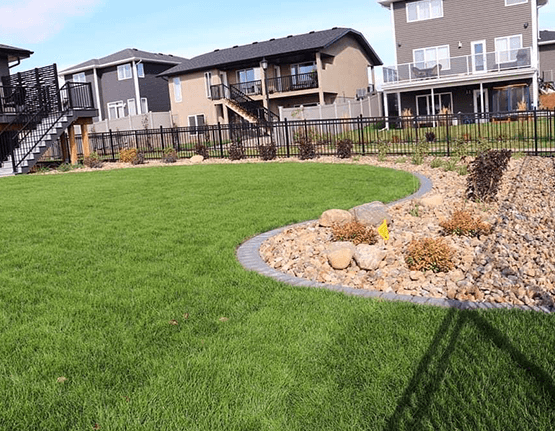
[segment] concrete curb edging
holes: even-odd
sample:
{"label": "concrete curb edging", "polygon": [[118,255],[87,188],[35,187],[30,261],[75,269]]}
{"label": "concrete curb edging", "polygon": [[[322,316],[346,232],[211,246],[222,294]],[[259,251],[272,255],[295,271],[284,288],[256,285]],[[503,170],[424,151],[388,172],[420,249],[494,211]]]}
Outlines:
{"label": "concrete curb edging", "polygon": [[[391,292],[386,293],[378,291],[352,288],[347,286],[327,284],[293,276],[274,269],[267,265],[260,256],[259,250],[263,242],[289,228],[310,223],[316,220],[310,220],[275,229],[256,236],[244,242],[237,248],[236,253],[238,261],[246,270],[258,272],[260,274],[294,286],[326,289],[337,292],[341,292],[348,295],[394,301],[410,302],[415,304],[437,306],[447,308],[455,308],[463,310],[488,309],[519,309],[523,310],[550,313],[550,310],[545,307],[527,306],[521,306],[510,304],[499,304],[487,302],[478,302],[431,298],[417,296],[401,295]],[[432,180],[419,173],[410,173],[420,179],[420,189],[413,194],[386,205],[391,206],[413,199],[419,198],[433,190]]]}

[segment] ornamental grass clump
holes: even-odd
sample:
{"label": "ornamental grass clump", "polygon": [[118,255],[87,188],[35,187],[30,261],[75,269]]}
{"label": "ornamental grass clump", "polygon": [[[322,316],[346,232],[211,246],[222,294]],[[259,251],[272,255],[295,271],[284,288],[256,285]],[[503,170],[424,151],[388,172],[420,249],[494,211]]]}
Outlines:
{"label": "ornamental grass clump", "polygon": [[488,235],[491,231],[491,226],[487,223],[483,222],[480,217],[474,218],[470,212],[461,210],[456,210],[449,219],[440,223],[440,225],[443,229],[445,233],[449,235],[466,236],[475,237],[473,236]]}
{"label": "ornamental grass clump", "polygon": [[240,139],[238,137],[238,139],[231,144],[230,143],[229,150],[229,159],[232,160],[240,160],[244,158],[245,158],[245,152],[244,147]]}
{"label": "ornamental grass clump", "polygon": [[414,240],[409,244],[405,259],[410,270],[415,271],[423,271],[421,272],[431,271],[435,273],[444,272],[448,272],[454,268],[453,258],[454,252],[448,245],[443,238],[421,238],[423,239]]}
{"label": "ornamental grass clump", "polygon": [[83,162],[84,166],[91,168],[101,168],[103,165],[103,163],[99,156],[97,152],[91,152],[89,156],[85,157],[84,158]]}
{"label": "ornamental grass clump", "polygon": [[275,142],[271,142],[267,144],[262,144],[258,146],[258,148],[259,154],[261,159],[267,161],[275,159],[277,155],[277,148]]}
{"label": "ornamental grass clump", "polygon": [[203,144],[199,143],[197,143],[194,150],[196,155],[200,155],[201,156],[205,159],[208,159],[209,157],[209,152],[207,146]]}
{"label": "ornamental grass clump", "polygon": [[177,158],[178,158],[176,150],[172,147],[168,148],[167,147],[164,151],[163,162],[166,163],[173,163],[177,162]]}
{"label": "ornamental grass clump", "polygon": [[307,132],[304,128],[294,134],[294,141],[298,149],[298,153],[299,159],[303,160],[314,159],[316,156],[316,147],[314,143],[315,133],[311,128]]}
{"label": "ornamental grass clump", "polygon": [[134,165],[144,164],[144,153],[140,152],[135,148],[130,148],[128,149],[124,149],[120,150],[120,161],[124,163],[130,163]]}
{"label": "ornamental grass clump", "polygon": [[377,241],[377,231],[372,227],[365,226],[359,222],[353,220],[353,222],[342,224],[341,225],[337,224],[332,227],[333,241],[349,241],[356,245],[363,244],[375,244]]}

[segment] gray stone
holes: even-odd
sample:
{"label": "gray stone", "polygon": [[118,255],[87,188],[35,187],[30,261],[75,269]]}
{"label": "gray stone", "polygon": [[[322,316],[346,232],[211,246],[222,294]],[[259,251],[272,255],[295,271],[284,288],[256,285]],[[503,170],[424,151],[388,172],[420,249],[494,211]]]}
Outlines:
{"label": "gray stone", "polygon": [[366,270],[373,271],[377,270],[382,262],[386,255],[386,251],[382,248],[378,246],[365,244],[361,244],[356,246],[356,250],[354,256],[355,260],[360,268]]}
{"label": "gray stone", "polygon": [[390,226],[392,220],[391,216],[383,202],[375,201],[370,203],[355,207],[348,211],[355,217],[355,220],[366,226],[379,227],[385,219]]}

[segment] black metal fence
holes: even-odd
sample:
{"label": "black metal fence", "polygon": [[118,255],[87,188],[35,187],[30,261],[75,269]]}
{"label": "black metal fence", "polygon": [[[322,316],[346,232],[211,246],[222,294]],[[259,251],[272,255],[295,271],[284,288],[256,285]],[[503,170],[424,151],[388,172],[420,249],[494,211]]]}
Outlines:
{"label": "black metal fence", "polygon": [[[519,111],[492,114],[466,114],[406,117],[390,117],[287,121],[264,124],[220,124],[195,127],[164,128],[127,131],[114,131],[90,134],[91,149],[107,160],[118,160],[120,149],[134,148],[143,153],[146,159],[162,159],[167,148],[173,148],[179,156],[187,158],[199,153],[215,158],[229,158],[231,150],[240,146],[246,158],[260,157],[261,146],[275,145],[277,157],[298,157],[300,145],[312,145],[317,155],[336,155],[338,142],[346,140],[352,141],[352,155],[371,155],[385,152],[390,155],[412,155],[419,143],[426,143],[426,150],[430,155],[449,156],[463,149],[466,154],[472,154],[485,147],[496,149],[507,149],[532,155],[555,155],[555,111]],[[62,154],[59,150],[52,152],[53,158]]]}

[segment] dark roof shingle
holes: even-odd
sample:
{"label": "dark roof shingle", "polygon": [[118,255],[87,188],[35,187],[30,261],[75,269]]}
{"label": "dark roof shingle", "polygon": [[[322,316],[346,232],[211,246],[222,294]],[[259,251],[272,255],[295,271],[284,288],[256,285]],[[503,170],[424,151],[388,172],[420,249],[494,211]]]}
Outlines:
{"label": "dark roof shingle", "polygon": [[382,65],[383,63],[362,34],[355,30],[348,28],[334,28],[328,30],[318,31],[259,42],[215,51],[197,56],[160,74],[160,76],[168,76],[221,66],[251,60],[269,59],[281,55],[306,51],[317,51],[327,47],[347,35],[351,35],[357,39],[366,55],[373,65]]}
{"label": "dark roof shingle", "polygon": [[555,31],[549,30],[541,30],[540,32],[539,43],[546,42],[555,42]]}
{"label": "dark roof shingle", "polygon": [[18,59],[29,58],[33,53],[32,51],[20,48],[10,46],[6,45],[0,44],[0,53],[8,54],[8,59],[10,62]]}
{"label": "dark roof shingle", "polygon": [[124,62],[130,60],[140,60],[164,63],[172,63],[176,65],[188,60],[186,58],[165,54],[142,51],[135,48],[128,48],[98,59],[92,59],[61,71],[60,74],[68,74],[79,70],[80,71],[111,64],[115,64],[119,62]]}

